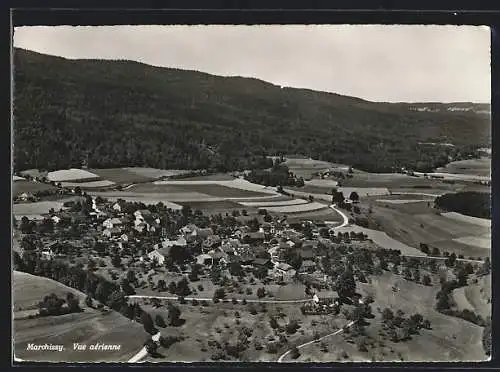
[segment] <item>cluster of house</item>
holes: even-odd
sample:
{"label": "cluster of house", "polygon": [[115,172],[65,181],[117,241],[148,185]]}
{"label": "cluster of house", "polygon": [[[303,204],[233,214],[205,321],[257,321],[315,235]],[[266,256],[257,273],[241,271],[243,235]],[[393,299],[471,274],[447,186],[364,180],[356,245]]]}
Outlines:
{"label": "cluster of house", "polygon": [[[330,244],[330,240],[319,237],[311,240],[305,239],[294,224],[283,221],[275,221],[261,225],[258,231],[253,231],[247,226],[239,226],[228,236],[216,235],[212,229],[189,224],[181,228],[176,237],[166,233],[159,218],[146,209],[139,209],[132,213],[122,213],[122,206],[118,202],[98,208],[94,199],[90,218],[93,222],[92,238],[110,247],[114,245],[121,249],[125,245],[132,246],[136,243],[139,248],[137,252],[139,256],[163,265],[170,254],[173,247],[188,249],[192,243],[201,244],[201,252],[195,259],[196,263],[207,268],[217,263],[227,267],[233,263],[239,263],[242,269],[259,270],[267,273],[268,277],[280,281],[290,282],[299,275],[317,273],[317,258],[316,251],[319,241],[324,240],[324,244]],[[51,217],[56,224],[67,214],[73,220],[79,218],[79,225],[89,226],[88,217],[64,211],[52,213]],[[49,245],[44,249],[43,256],[48,259],[52,258],[60,251],[65,251],[59,247]],[[291,250],[301,257],[300,267],[292,267],[286,259]],[[154,239],[145,238],[145,232],[160,232]]]}

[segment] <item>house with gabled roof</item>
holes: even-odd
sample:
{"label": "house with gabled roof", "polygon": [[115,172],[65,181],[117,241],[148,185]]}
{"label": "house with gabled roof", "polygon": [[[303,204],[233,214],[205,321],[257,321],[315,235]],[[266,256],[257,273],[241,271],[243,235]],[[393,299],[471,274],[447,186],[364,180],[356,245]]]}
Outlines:
{"label": "house with gabled roof", "polygon": [[151,261],[156,260],[159,265],[163,265],[170,252],[171,248],[172,247],[159,247],[148,253],[147,256]]}
{"label": "house with gabled roof", "polygon": [[116,227],[111,227],[113,228],[106,228],[102,233],[102,235],[107,237],[110,238],[114,236],[117,236],[121,234],[121,229],[120,229]]}

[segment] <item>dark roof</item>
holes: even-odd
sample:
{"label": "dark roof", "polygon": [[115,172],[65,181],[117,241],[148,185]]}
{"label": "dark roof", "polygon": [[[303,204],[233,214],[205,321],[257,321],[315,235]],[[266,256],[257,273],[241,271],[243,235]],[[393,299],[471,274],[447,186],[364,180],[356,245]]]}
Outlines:
{"label": "dark roof", "polygon": [[265,234],[262,232],[252,232],[250,233],[245,233],[244,236],[248,236],[251,239],[263,239],[265,238]]}
{"label": "dark roof", "polygon": [[314,261],[310,260],[306,260],[302,262],[301,267],[311,267],[316,266],[316,263]]}
{"label": "dark roof", "polygon": [[315,257],[315,256],[312,250],[300,250],[298,251],[299,257],[300,255],[303,259],[306,258],[311,258]]}
{"label": "dark roof", "polygon": [[270,262],[270,259],[268,258],[255,258],[252,263],[255,265],[265,265]]}
{"label": "dark roof", "polygon": [[172,247],[161,247],[155,250],[157,251],[164,256],[168,256],[170,252],[171,248]]}
{"label": "dark roof", "polygon": [[234,263],[232,262],[237,263],[238,263],[242,261],[241,257],[236,255],[230,255],[229,258],[229,262]]}
{"label": "dark roof", "polygon": [[207,237],[213,235],[213,230],[210,228],[201,228],[197,230],[197,235],[203,237]]}

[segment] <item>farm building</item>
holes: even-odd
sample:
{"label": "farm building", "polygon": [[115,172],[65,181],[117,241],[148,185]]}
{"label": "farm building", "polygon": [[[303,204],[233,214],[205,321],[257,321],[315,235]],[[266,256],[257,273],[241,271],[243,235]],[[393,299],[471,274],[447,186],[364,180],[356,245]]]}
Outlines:
{"label": "farm building", "polygon": [[310,260],[307,260],[303,261],[300,268],[300,272],[312,272],[314,271],[316,267],[316,263],[314,261]]}
{"label": "farm building", "polygon": [[279,263],[275,268],[275,276],[280,278],[284,281],[287,282],[292,281],[296,274],[296,270],[290,265],[286,263]]}
{"label": "farm building", "polygon": [[244,240],[251,243],[257,243],[262,242],[265,240],[265,236],[264,232],[253,232],[249,233],[245,233],[242,238]]}
{"label": "farm building", "polygon": [[108,228],[112,228],[117,226],[121,226],[123,223],[123,221],[118,218],[108,218],[101,224],[105,227]]}
{"label": "farm building", "polygon": [[161,242],[161,246],[164,248],[176,246],[182,247],[186,247],[187,246],[187,242],[185,238],[182,236],[175,240],[166,240]]}
{"label": "farm building", "polygon": [[220,246],[221,244],[221,239],[219,235],[210,235],[203,241],[202,246],[204,250],[208,251],[216,248]]}
{"label": "farm building", "polygon": [[219,262],[226,263],[228,262],[228,255],[221,251],[214,251],[216,252],[209,253],[212,258],[213,262],[215,263]]}

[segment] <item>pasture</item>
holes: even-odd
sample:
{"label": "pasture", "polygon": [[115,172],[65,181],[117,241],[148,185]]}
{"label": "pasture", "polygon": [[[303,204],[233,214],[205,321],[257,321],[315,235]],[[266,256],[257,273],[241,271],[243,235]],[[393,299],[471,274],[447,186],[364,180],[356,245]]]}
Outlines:
{"label": "pasture", "polygon": [[449,163],[444,167],[438,168],[436,172],[449,173],[454,173],[471,175],[484,176],[490,176],[491,172],[491,158],[484,157],[479,159],[471,159],[456,161]]}
{"label": "pasture", "polygon": [[489,250],[491,249],[491,237],[473,236],[463,236],[465,237],[461,237],[453,239],[454,241],[471,246],[473,246]]}
{"label": "pasture", "polygon": [[159,179],[165,177],[169,177],[182,175],[191,173],[193,171],[187,170],[180,170],[168,169],[170,170],[152,168],[142,167],[126,167],[125,170],[137,175],[153,179]]}
{"label": "pasture", "polygon": [[[137,352],[142,348],[144,342],[149,335],[145,332],[141,324],[133,322],[116,312],[112,311],[104,313],[86,308],[84,312],[64,315],[39,318],[14,320],[13,327],[14,355],[25,361],[50,362],[126,362]],[[46,344],[56,344],[64,346],[64,350],[60,352],[55,351],[27,350],[27,345],[30,343],[41,345]],[[91,351],[89,346],[97,343],[112,345],[119,345],[120,349],[111,351]],[[77,351],[73,349],[73,343],[88,344],[86,351]]]}
{"label": "pasture", "polygon": [[446,217],[460,222],[464,222],[468,223],[485,227],[491,227],[491,220],[464,215],[456,212],[448,212],[444,213],[441,213],[441,215]]}
{"label": "pasture", "polygon": [[[287,304],[279,305],[267,304],[265,312],[261,311],[261,306],[223,304],[204,306],[194,306],[188,303],[180,306],[185,323],[180,327],[168,327],[161,330],[163,335],[175,335],[182,336],[182,340],[174,344],[167,349],[160,349],[160,353],[165,357],[157,359],[149,357],[145,361],[158,362],[189,362],[212,361],[211,356],[217,353],[217,348],[211,343],[216,340],[222,344],[226,341],[233,343],[237,338],[240,331],[244,326],[252,332],[248,339],[250,343],[241,356],[241,361],[255,362],[253,361],[273,362],[292,345],[299,344],[312,339],[315,332],[324,333],[326,329],[339,329],[346,321],[342,315],[335,317],[323,317],[316,315],[308,316],[306,322],[301,314],[298,306]],[[277,340],[277,336],[269,324],[270,315],[276,316],[278,313],[285,314],[281,317],[277,317],[279,325],[284,325],[291,319],[299,319],[300,329],[293,335],[285,334],[288,342],[277,354],[268,353],[265,347],[269,339]],[[156,309],[151,306],[145,305],[145,309],[154,315],[159,314],[166,318],[166,312],[165,308]],[[253,345],[257,343],[264,345],[263,349],[259,350]],[[249,309],[253,307],[258,311],[254,314],[251,313]],[[236,310],[240,316],[235,317]]]}
{"label": "pasture", "polygon": [[[426,243],[431,249],[435,247],[442,251],[454,252],[458,255],[462,254],[466,257],[482,257],[491,255],[487,248],[485,235],[490,231],[488,227],[457,220],[440,215],[433,207],[432,203],[425,202],[401,204],[377,203],[370,203],[372,210],[372,217],[378,224],[380,229],[396,240],[412,247],[419,247],[420,243]],[[478,239],[466,238],[471,236],[478,237]]]}
{"label": "pasture", "polygon": [[311,203],[301,204],[290,205],[276,206],[266,206],[265,208],[268,212],[275,213],[281,213],[285,214],[294,213],[310,212],[324,209],[329,207],[323,203],[315,202]]}
{"label": "pasture", "polygon": [[388,236],[385,232],[366,228],[358,226],[347,226],[340,228],[336,229],[336,232],[349,232],[353,231],[357,233],[362,232],[368,236],[373,242],[382,248],[400,250],[403,255],[427,256],[418,249],[403,243]]}
{"label": "pasture", "polygon": [[325,222],[341,222],[342,220],[341,216],[335,211],[330,208],[325,208],[317,210],[305,212],[295,213],[287,215],[287,221],[291,222],[296,221],[308,220],[312,221]]}
{"label": "pasture", "polygon": [[258,208],[261,207],[263,208],[272,207],[287,206],[305,204],[309,202],[307,200],[301,199],[278,200],[275,200],[276,198],[266,200],[262,201],[244,202],[239,202],[239,205],[240,204],[247,207],[254,207]]}
{"label": "pasture", "polygon": [[20,180],[12,183],[12,194],[14,197],[19,195],[23,193],[35,193],[41,191],[52,190],[56,190],[56,187],[48,184],[43,183],[24,180]]}
{"label": "pasture", "polygon": [[444,172],[433,172],[429,173],[415,172],[415,174],[421,177],[426,175],[430,177],[437,177],[441,179],[467,182],[482,181],[491,181],[491,176],[480,176],[473,174],[448,173]]}
{"label": "pasture", "polygon": [[72,168],[70,169],[66,169],[54,171],[48,173],[47,177],[49,181],[60,182],[87,182],[99,180],[101,178],[98,175],[83,169]]}
{"label": "pasture", "polygon": [[201,210],[202,212],[219,213],[219,212],[223,214],[226,212],[229,212],[233,210],[240,210],[240,211],[244,208],[238,203],[228,200],[218,200],[216,201],[196,201],[178,202],[183,206],[189,206],[193,210]]}
{"label": "pasture", "polygon": [[[371,277],[371,283],[359,283],[357,292],[364,296],[371,295],[375,301],[371,306],[375,319],[368,319],[369,324],[365,329],[367,340],[369,344],[366,351],[360,351],[354,342],[350,341],[351,335],[344,333],[329,337],[319,343],[315,343],[300,349],[300,355],[296,362],[346,362],[377,361],[381,362],[438,361],[448,362],[457,361],[484,361],[486,357],[481,345],[482,328],[473,324],[460,319],[443,315],[434,310],[435,296],[440,286],[426,286],[405,280],[400,276],[387,272],[380,276]],[[381,310],[389,307],[394,313],[398,310],[402,310],[407,317],[418,312],[431,322],[431,330],[421,330],[409,340],[402,342],[393,342],[387,335],[381,336],[382,328]],[[390,291],[390,287],[396,287],[398,291]],[[288,356],[284,361],[293,362]],[[326,347],[325,351],[321,351],[321,345]]]}
{"label": "pasture", "polygon": [[285,157],[285,161],[283,164],[287,166],[291,172],[292,172],[298,177],[303,177],[304,179],[308,179],[312,178],[314,173],[325,170],[335,168],[340,171],[341,170],[346,171],[348,170],[348,166],[340,164],[336,164],[324,161],[316,160],[308,158],[302,157]]}
{"label": "pasture", "polygon": [[338,182],[334,180],[328,179],[314,179],[306,181],[305,180],[305,185],[318,187],[321,188],[326,188],[331,190],[333,188],[338,186]]}
{"label": "pasture", "polygon": [[155,178],[140,174],[136,172],[131,171],[130,168],[120,168],[98,169],[94,169],[94,168],[89,170],[93,173],[96,174],[105,180],[108,180],[117,184],[128,184],[146,182],[154,180]]}
{"label": "pasture", "polygon": [[[103,313],[97,310],[88,308],[82,304],[86,295],[50,279],[14,271],[13,276],[13,295],[14,311],[24,311],[32,309],[46,295],[53,293],[59,296],[65,297],[67,292],[71,292],[80,299],[81,306],[85,308],[83,312],[63,315],[29,319],[29,318],[13,320],[14,355],[26,361],[68,362],[126,361],[142,348],[142,344],[147,336],[142,326],[113,311]],[[116,344],[121,346],[119,351],[74,351],[72,344],[76,342],[89,345],[97,343]],[[64,350],[60,352],[55,351],[27,350],[27,343],[42,344],[49,343],[64,345]]]}
{"label": "pasture", "polygon": [[[374,277],[371,284],[360,284],[360,293],[373,295],[375,301],[372,305],[372,309],[390,307],[394,312],[401,308],[406,314],[420,313],[431,322],[432,331],[422,330],[419,335],[415,335],[412,340],[402,343],[390,343],[396,352],[400,352],[406,361],[477,361],[486,359],[481,344],[482,328],[466,321],[441,314],[434,310],[436,292],[440,289],[438,285],[428,287],[423,285],[408,281],[399,276],[389,273],[380,276]],[[387,354],[382,360],[397,359],[396,355]],[[399,289],[395,292],[387,290],[394,286]],[[377,311],[377,319],[381,319]]]}
{"label": "pasture", "polygon": [[453,298],[456,308],[459,310],[467,309],[479,314],[486,320],[492,313],[492,297],[491,274],[484,276],[478,278],[477,283],[472,283],[465,287],[458,288],[453,291]]}
{"label": "pasture", "polygon": [[217,173],[215,174],[203,175],[188,177],[183,177],[182,180],[185,181],[230,181],[235,179],[235,177],[229,174],[225,173]]}
{"label": "pasture", "polygon": [[14,312],[33,309],[38,309],[37,303],[43,300],[43,296],[54,292],[59,297],[66,297],[67,292],[71,292],[83,302],[86,299],[84,294],[72,288],[66,286],[56,281],[46,278],[40,277],[23,272],[17,271],[13,271],[12,275],[13,291],[13,310]]}
{"label": "pasture", "polygon": [[415,199],[376,199],[376,202],[380,203],[397,204],[409,204],[425,202],[427,203],[428,201],[429,200]]}
{"label": "pasture", "polygon": [[83,190],[86,189],[90,189],[107,188],[115,185],[115,183],[111,181],[107,180],[95,180],[97,181],[79,182],[61,182],[62,187],[67,187],[74,188],[79,187]]}
{"label": "pasture", "polygon": [[366,172],[362,173],[355,173],[352,178],[345,179],[341,180],[342,186],[351,187],[367,187],[365,188],[373,187],[378,188],[383,187],[392,189],[397,188],[429,187],[430,188],[442,185],[442,181],[422,178],[420,177],[413,177],[406,174],[396,173],[371,173]]}
{"label": "pasture", "polygon": [[13,213],[15,216],[20,218],[24,216],[33,215],[39,215],[48,213],[51,208],[55,210],[59,210],[59,209],[63,208],[63,200],[58,201],[44,201],[25,203],[19,203],[13,204]]}
{"label": "pasture", "polygon": [[237,183],[232,181],[221,183],[197,181],[158,181],[152,184],[143,184],[132,187],[129,190],[136,192],[144,192],[167,193],[194,192],[208,195],[212,197],[229,198],[238,198],[261,197],[268,196],[275,193],[265,189],[262,185],[260,189],[248,187],[244,184]]}

